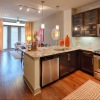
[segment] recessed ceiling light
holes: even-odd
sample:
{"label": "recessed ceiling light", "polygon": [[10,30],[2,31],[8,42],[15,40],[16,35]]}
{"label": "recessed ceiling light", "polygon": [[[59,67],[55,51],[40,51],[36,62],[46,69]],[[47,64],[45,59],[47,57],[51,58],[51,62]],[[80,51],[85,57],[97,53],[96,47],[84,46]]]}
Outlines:
{"label": "recessed ceiling light", "polygon": [[19,9],[22,10],[23,7],[21,5]]}
{"label": "recessed ceiling light", "polygon": [[27,12],[29,12],[29,10],[31,9],[27,8]]}
{"label": "recessed ceiling light", "polygon": [[39,13],[41,13],[40,9],[38,12]]}

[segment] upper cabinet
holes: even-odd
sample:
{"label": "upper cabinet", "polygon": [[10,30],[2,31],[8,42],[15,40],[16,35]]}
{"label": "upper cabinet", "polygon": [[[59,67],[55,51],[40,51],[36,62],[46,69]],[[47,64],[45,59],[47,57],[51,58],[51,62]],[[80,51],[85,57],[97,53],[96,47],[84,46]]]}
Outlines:
{"label": "upper cabinet", "polygon": [[93,9],[95,10],[89,10],[91,11],[84,12],[84,35],[87,36],[96,36],[97,35],[97,31],[98,17],[98,9]]}
{"label": "upper cabinet", "polygon": [[82,31],[83,27],[83,14],[81,13],[79,14],[73,15],[72,17],[73,21],[72,19],[73,27],[73,34],[71,35],[76,36],[82,36],[83,34],[83,29]]}
{"label": "upper cabinet", "polygon": [[80,30],[81,30],[79,33],[79,28],[78,27],[75,23],[75,18],[74,17],[79,15],[80,14],[73,15],[72,19],[73,31],[72,36],[97,36],[97,24],[100,23],[98,19],[100,19],[100,13],[98,15],[98,12],[100,12],[100,9],[98,10],[99,9],[94,9],[92,10],[91,10],[84,12],[81,13],[81,22],[80,26],[81,24]]}
{"label": "upper cabinet", "polygon": [[99,25],[100,23],[100,7],[99,9]]}

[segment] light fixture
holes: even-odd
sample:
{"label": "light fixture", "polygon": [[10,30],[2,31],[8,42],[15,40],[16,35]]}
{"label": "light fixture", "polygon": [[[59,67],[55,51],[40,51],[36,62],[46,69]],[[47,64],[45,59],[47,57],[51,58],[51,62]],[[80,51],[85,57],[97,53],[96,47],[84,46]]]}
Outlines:
{"label": "light fixture", "polygon": [[43,7],[44,1],[41,1],[42,5],[42,21],[41,28],[44,29],[45,27],[44,23],[43,22]]}
{"label": "light fixture", "polygon": [[21,6],[19,6],[19,10],[22,10],[23,7]]}
{"label": "light fixture", "polygon": [[40,9],[38,12],[39,13],[41,13]]}
{"label": "light fixture", "polygon": [[20,22],[19,18],[17,18],[17,22],[15,23],[20,24]]}
{"label": "light fixture", "polygon": [[29,12],[29,10],[31,9],[27,8],[27,12]]}
{"label": "light fixture", "polygon": [[59,25],[56,25],[56,29],[59,30]]}
{"label": "light fixture", "polygon": [[76,31],[79,29],[76,27],[73,29]]}
{"label": "light fixture", "polygon": [[[57,23],[56,28],[58,30],[59,30],[59,26]],[[58,10],[59,6],[56,6],[57,10],[58,13]],[[58,23],[58,21],[56,22]]]}
{"label": "light fixture", "polygon": [[19,6],[19,10],[21,10],[25,8],[27,12],[31,11],[34,12],[41,13],[41,10],[35,8],[22,5],[17,5]]}
{"label": "light fixture", "polygon": [[27,40],[30,45],[31,37],[32,36],[27,36]]}

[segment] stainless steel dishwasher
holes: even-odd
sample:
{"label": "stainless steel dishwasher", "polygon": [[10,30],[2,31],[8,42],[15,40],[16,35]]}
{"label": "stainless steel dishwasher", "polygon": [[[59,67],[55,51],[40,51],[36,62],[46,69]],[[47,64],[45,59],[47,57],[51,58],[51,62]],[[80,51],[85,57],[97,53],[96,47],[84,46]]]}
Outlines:
{"label": "stainless steel dishwasher", "polygon": [[40,67],[41,71],[40,78],[41,87],[42,87],[57,80],[58,78],[59,80],[59,56],[57,55],[51,55],[53,56],[48,56],[41,58],[41,69]]}

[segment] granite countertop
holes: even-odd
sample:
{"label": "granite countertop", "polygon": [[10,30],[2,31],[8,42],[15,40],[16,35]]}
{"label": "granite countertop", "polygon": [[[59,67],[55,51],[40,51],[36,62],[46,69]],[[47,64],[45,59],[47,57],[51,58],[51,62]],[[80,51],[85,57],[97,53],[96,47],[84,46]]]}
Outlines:
{"label": "granite countertop", "polygon": [[[38,50],[36,51],[29,51],[26,49],[21,49],[20,47],[20,51],[21,50],[28,55],[34,58],[38,58],[51,55],[58,54],[65,52],[67,52],[77,50],[81,50],[94,51],[94,49],[88,48],[75,47],[65,48],[53,46],[49,46],[51,47],[38,47]],[[59,48],[59,49],[58,50],[58,48]]]}

